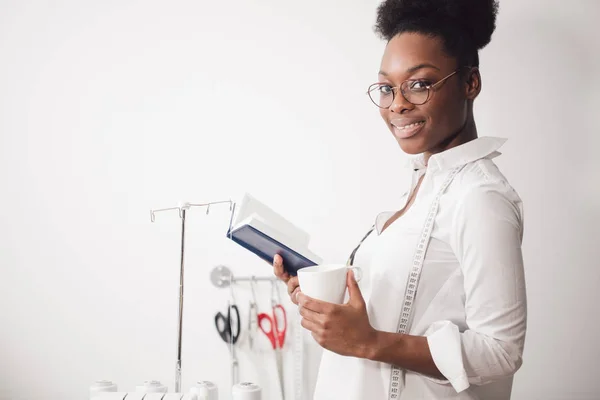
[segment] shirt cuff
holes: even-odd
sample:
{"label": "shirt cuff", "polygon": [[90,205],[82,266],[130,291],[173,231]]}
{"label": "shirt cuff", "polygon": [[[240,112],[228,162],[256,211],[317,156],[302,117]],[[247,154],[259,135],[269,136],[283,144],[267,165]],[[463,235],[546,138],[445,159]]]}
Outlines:
{"label": "shirt cuff", "polygon": [[447,379],[447,381],[433,379],[443,384],[449,382],[458,393],[467,389],[470,385],[463,363],[462,354],[461,336],[457,326],[449,321],[439,321],[432,324],[425,333],[433,360],[438,369]]}

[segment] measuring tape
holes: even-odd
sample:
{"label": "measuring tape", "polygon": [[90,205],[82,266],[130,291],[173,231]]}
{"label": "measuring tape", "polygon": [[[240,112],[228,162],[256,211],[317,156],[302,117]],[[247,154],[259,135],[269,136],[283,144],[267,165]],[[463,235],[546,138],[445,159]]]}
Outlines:
{"label": "measuring tape", "polygon": [[[417,247],[413,261],[412,267],[409,274],[402,308],[397,330],[397,332],[403,334],[407,333],[412,322],[412,308],[416,295],[426,251],[429,243],[434,223],[439,207],[439,200],[454,178],[464,166],[460,166],[455,168],[451,171],[434,199],[429,212],[420,238]],[[389,396],[390,400],[398,399],[400,392],[400,383],[403,377],[404,371],[396,366],[392,366]]]}
{"label": "measuring tape", "polygon": [[304,369],[303,360],[303,341],[304,343],[301,321],[301,316],[299,312],[299,308],[296,308],[293,329],[294,340],[293,342],[294,364],[294,396],[295,400],[303,400],[303,373]]}

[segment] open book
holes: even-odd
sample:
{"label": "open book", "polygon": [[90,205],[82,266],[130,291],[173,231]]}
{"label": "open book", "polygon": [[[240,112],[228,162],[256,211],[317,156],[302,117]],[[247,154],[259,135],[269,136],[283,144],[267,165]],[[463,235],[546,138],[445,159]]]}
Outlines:
{"label": "open book", "polygon": [[298,269],[322,263],[322,259],[308,249],[309,235],[274,211],[248,194],[246,194],[242,200],[236,207],[236,216],[228,235],[232,240],[271,264],[276,253],[283,258],[285,270],[292,276],[296,276]]}

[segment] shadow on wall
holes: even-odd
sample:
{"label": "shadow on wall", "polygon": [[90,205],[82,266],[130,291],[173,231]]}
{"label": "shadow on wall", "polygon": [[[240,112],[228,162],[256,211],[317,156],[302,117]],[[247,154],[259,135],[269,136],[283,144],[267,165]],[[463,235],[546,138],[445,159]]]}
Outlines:
{"label": "shadow on wall", "polygon": [[[595,241],[600,235],[600,159],[596,154],[598,147],[600,95],[599,63],[592,37],[588,37],[584,29],[574,30],[575,18],[537,19],[529,15],[520,19],[512,19],[512,25],[498,36],[494,49],[503,46],[505,51],[487,54],[486,62],[496,63],[484,84],[494,85],[494,98],[487,99],[490,110],[504,110],[489,118],[508,132],[507,136],[518,137],[519,148],[511,148],[510,154],[521,158],[520,162],[502,166],[523,198],[525,207],[525,254],[529,307],[529,328],[523,374],[516,379],[515,398],[532,398],[533,394],[547,398],[595,398],[600,391],[600,381],[592,376],[596,362],[592,352],[584,352],[585,343],[594,343],[597,330],[600,326],[596,305],[598,301],[597,286],[600,282],[600,248]],[[554,372],[550,365],[571,365],[575,367],[565,378],[563,369]]]}
{"label": "shadow on wall", "polygon": [[[505,111],[491,116],[495,123],[508,131],[508,136],[518,136],[518,141],[527,152],[520,153],[520,148],[511,151],[524,161],[516,165],[503,167],[510,171],[512,167],[515,186],[521,192],[534,196],[525,200],[526,212],[536,213],[536,205],[545,204],[543,211],[551,211],[548,207],[562,205],[554,210],[553,220],[560,219],[560,225],[578,231],[582,235],[561,235],[562,248],[574,250],[581,246],[572,241],[581,236],[592,237],[593,231],[598,234],[598,225],[589,223],[592,218],[597,222],[600,218],[600,209],[596,206],[600,200],[600,185],[591,183],[599,180],[600,164],[594,154],[600,144],[597,133],[600,129],[597,116],[600,105],[600,79],[597,74],[600,66],[591,45],[593,39],[571,29],[569,21],[527,18],[516,22],[500,39],[507,51],[485,55],[503,67],[494,69],[497,75],[489,79],[484,78],[484,86],[490,83],[497,86],[494,90],[495,96],[489,99],[490,109]],[[520,173],[516,168],[528,168],[527,174]],[[501,59],[502,55],[509,53],[511,59]],[[566,247],[564,240],[569,241]]]}

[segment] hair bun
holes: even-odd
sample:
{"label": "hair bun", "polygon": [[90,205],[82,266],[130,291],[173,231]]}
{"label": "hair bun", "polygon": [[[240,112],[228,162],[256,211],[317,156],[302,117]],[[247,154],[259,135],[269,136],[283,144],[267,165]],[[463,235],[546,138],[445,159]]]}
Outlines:
{"label": "hair bun", "polygon": [[499,5],[497,0],[386,0],[378,6],[376,30],[384,39],[389,40],[400,30],[419,30],[423,28],[432,32],[458,29],[468,37],[474,47],[479,50],[486,46],[490,41],[494,31]]}

